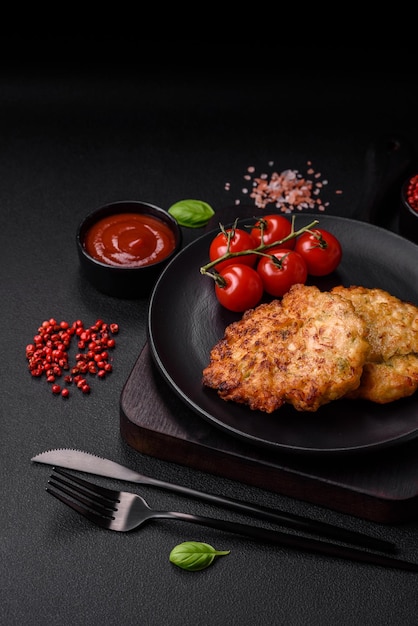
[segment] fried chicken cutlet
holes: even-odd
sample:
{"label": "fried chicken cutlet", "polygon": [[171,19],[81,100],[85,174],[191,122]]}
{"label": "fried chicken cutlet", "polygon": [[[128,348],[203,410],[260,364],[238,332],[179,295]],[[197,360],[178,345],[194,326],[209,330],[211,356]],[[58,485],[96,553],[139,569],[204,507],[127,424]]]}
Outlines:
{"label": "fried chicken cutlet", "polygon": [[298,411],[315,411],[321,406],[344,396],[359,386],[365,360],[369,350],[369,344],[366,339],[366,323],[355,311],[352,302],[336,293],[322,292],[316,287],[297,284],[282,299],[264,303],[244,313],[242,319],[227,326],[224,336],[211,350],[209,364],[203,371],[203,385],[217,390],[221,399],[248,405],[252,409],[271,413],[286,403],[291,405]]}
{"label": "fried chicken cutlet", "polygon": [[366,337],[370,346],[359,387],[346,395],[350,398],[363,398],[380,404],[384,404],[413,394],[418,388],[418,306],[403,301],[383,290],[376,288],[372,289],[359,286],[344,287],[338,286],[332,289],[331,293],[342,296],[353,304],[356,312],[365,322],[367,329]]}

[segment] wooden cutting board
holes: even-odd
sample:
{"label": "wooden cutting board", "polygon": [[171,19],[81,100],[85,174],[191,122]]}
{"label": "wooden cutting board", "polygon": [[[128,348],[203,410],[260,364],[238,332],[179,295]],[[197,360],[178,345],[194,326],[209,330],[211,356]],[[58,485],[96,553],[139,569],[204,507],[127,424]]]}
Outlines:
{"label": "wooden cutting board", "polygon": [[383,523],[395,523],[418,519],[418,440],[378,451],[338,456],[288,455],[253,445],[227,434],[208,423],[186,406],[167,384],[154,365],[147,343],[138,358],[121,394],[120,405],[120,431],[123,438],[129,445],[140,452],[148,455],[299,499],[362,518]]}

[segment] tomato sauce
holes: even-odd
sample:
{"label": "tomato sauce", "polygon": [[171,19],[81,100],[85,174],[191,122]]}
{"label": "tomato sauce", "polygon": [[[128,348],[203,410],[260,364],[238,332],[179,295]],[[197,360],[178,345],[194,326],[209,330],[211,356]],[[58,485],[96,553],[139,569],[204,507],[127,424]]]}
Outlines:
{"label": "tomato sauce", "polygon": [[139,267],[153,264],[166,258],[175,248],[175,236],[170,227],[161,220],[153,216],[137,213],[131,213],[127,212],[110,215],[99,220],[89,228],[85,236],[84,246],[88,254],[95,259],[112,266]]}

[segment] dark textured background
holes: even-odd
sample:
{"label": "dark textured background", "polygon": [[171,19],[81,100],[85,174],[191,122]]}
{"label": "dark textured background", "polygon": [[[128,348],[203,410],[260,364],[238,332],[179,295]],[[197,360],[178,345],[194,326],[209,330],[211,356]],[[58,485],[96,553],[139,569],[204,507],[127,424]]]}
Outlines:
{"label": "dark textured background", "polygon": [[[6,625],[162,624],[179,625],[246,624],[333,624],[416,625],[417,575],[273,549],[207,530],[196,530],[170,522],[155,523],[132,535],[112,534],[97,529],[44,493],[49,468],[29,463],[33,455],[52,447],[77,447],[111,458],[154,476],[207,490],[237,496],[395,538],[409,558],[418,560],[417,524],[412,522],[401,527],[380,527],[260,490],[141,455],[127,446],[119,434],[119,395],[146,340],[147,296],[133,301],[117,300],[97,293],[80,274],[75,245],[76,227],[83,216],[99,205],[121,199],[142,199],[166,208],[182,198],[198,198],[208,202],[217,210],[245,197],[241,193],[245,169],[252,164],[262,171],[271,160],[278,169],[303,169],[308,159],[329,181],[330,213],[351,215],[361,200],[366,149],[371,141],[385,133],[401,134],[418,147],[418,99],[411,59],[404,50],[367,50],[354,56],[347,50],[296,51],[263,47],[253,51],[247,46],[216,47],[216,56],[199,55],[199,46],[173,51],[165,64],[157,64],[149,49],[124,42],[116,59],[103,44],[81,60],[77,42],[62,42],[60,46],[21,59],[5,54],[0,65],[0,230],[1,348],[1,465],[2,471],[0,616]],[[32,379],[26,370],[25,349],[45,317],[92,322],[99,318],[120,324],[112,376],[105,381],[93,381],[91,396],[74,393],[67,402],[50,394],[44,380]],[[186,573],[169,565],[168,554],[175,544],[195,537],[232,553],[201,573]],[[235,517],[230,514],[147,487],[146,496],[154,506]],[[187,231],[185,241],[200,234]]]}

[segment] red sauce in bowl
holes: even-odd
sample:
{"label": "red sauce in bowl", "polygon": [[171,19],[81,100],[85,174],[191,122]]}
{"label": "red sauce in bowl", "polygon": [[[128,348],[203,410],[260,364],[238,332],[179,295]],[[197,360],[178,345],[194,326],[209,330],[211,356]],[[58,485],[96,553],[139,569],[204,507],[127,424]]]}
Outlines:
{"label": "red sauce in bowl", "polygon": [[84,247],[90,256],[108,265],[126,267],[139,267],[153,264],[163,260],[176,248],[175,235],[168,225],[158,218],[146,214],[126,212],[110,215],[99,220],[90,227],[85,236]]}

